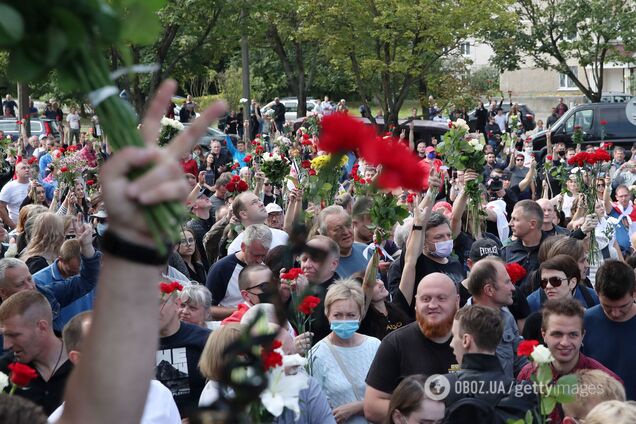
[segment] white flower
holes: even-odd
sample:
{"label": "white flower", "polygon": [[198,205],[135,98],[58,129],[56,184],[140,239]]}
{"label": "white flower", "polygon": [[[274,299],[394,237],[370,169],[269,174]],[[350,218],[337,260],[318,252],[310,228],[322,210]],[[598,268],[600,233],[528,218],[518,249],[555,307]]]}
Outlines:
{"label": "white flower", "polygon": [[1,372],[0,373],[0,392],[4,390],[9,384],[9,377],[5,374]]}
{"label": "white flower", "polygon": [[248,99],[244,98],[242,98],[238,101],[241,103],[245,103],[248,102]]}
{"label": "white flower", "polygon": [[477,143],[474,147],[475,151],[483,151],[484,147],[484,145],[479,143]]}
{"label": "white flower", "polygon": [[184,127],[182,123],[173,119],[167,118],[168,117],[163,117],[160,122],[161,125],[165,127],[165,126],[169,126],[176,129],[180,131],[184,129]]}
{"label": "white flower", "polygon": [[296,421],[300,417],[299,394],[300,391],[309,387],[309,382],[308,377],[304,372],[300,372],[294,375],[286,375],[283,367],[275,367],[268,374],[268,387],[260,396],[263,405],[269,413],[276,417],[280,416],[285,408],[292,410],[295,414]]}
{"label": "white flower", "polygon": [[531,354],[533,361],[541,364],[546,363],[551,363],[554,359],[549,349],[542,345],[536,346]]}
{"label": "white flower", "polygon": [[466,122],[466,121],[460,118],[455,121],[455,126],[459,128],[465,129],[465,130],[469,131],[469,127]]}
{"label": "white flower", "polygon": [[582,168],[576,167],[571,170],[571,174],[576,174],[580,172]]}

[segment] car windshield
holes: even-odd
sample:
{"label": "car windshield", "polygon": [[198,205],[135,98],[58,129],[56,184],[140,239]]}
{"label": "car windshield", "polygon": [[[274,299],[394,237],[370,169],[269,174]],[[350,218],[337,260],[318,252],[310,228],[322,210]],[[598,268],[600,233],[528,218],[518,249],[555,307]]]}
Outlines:
{"label": "car windshield", "polygon": [[[17,121],[13,120],[7,120],[5,121],[0,121],[0,130],[6,133],[19,132]],[[42,132],[42,123],[39,121],[31,121],[30,126],[31,132],[40,133]]]}

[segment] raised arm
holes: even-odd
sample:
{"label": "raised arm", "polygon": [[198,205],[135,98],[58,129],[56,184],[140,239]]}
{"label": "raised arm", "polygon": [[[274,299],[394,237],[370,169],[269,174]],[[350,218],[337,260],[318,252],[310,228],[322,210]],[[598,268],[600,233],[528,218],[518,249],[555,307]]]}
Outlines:
{"label": "raised arm", "polygon": [[373,291],[377,283],[377,275],[379,263],[379,255],[376,250],[373,255],[371,260],[368,262],[364,277],[363,285],[364,297],[364,304],[363,317],[365,316],[371,304],[373,295]]}
{"label": "raised arm", "polygon": [[293,189],[289,194],[288,204],[287,209],[285,213],[284,219],[283,228],[288,234],[291,234],[293,227],[294,223],[302,209],[302,190],[298,189]]}
{"label": "raised arm", "polygon": [[608,215],[612,212],[613,208],[611,200],[611,189],[612,191],[611,182],[611,178],[609,175],[605,177],[605,187],[603,195],[604,206],[606,214]]}
{"label": "raised arm", "polygon": [[[66,406],[59,423],[86,423],[101,424],[139,422],[142,416],[150,381],[153,377],[159,325],[158,286],[165,263],[153,265],[105,251],[91,329],[82,352],[83,359],[70,376],[65,394]],[[218,104],[203,112],[189,129],[181,133],[167,149],[160,149],[155,145],[161,118],[176,88],[174,80],[163,83],[151,104],[142,129],[147,148],[125,148],[115,154],[112,160],[106,162],[101,171],[104,199],[109,218],[109,234],[144,249],[156,249],[141,207],[168,201],[184,202],[189,190],[177,159],[187,151],[203,132],[210,121],[221,113],[223,106]],[[132,183],[127,177],[132,170],[146,165],[151,166],[150,170]]]}
{"label": "raised arm", "polygon": [[536,160],[533,158],[529,169],[526,175],[523,180],[520,181],[519,186],[520,191],[525,191],[529,186],[532,182],[534,178],[536,175]]}

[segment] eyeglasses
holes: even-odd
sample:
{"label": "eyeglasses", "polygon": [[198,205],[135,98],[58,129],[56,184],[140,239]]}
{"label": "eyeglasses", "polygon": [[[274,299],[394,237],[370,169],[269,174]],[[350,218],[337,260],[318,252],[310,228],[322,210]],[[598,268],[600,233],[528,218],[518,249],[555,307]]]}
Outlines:
{"label": "eyeglasses", "polygon": [[516,161],[522,161],[525,159],[523,158],[517,158]]}
{"label": "eyeglasses", "polygon": [[549,282],[552,287],[559,287],[562,285],[563,281],[568,281],[568,278],[550,277],[549,278],[545,278],[540,280],[541,289],[542,287],[544,290]]}
{"label": "eyeglasses", "polygon": [[247,287],[246,291],[249,291],[257,288],[264,292],[268,290],[270,283],[271,282],[263,282],[251,287]]}

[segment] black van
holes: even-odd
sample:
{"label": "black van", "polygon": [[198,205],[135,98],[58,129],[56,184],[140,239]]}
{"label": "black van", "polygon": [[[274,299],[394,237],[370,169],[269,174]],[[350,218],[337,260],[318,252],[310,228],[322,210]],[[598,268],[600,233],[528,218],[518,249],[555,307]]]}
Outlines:
{"label": "black van", "polygon": [[[580,126],[583,132],[583,144],[598,144],[603,141],[621,145],[629,145],[628,148],[636,142],[636,126],[627,120],[626,109],[626,103],[592,103],[580,105],[569,110],[560,118],[553,125],[549,130],[552,134],[552,143],[564,142],[568,146],[573,145],[572,136],[575,126]],[[546,130],[532,136],[533,150],[541,150],[546,144]],[[600,121],[607,121],[603,129]],[[604,130],[604,137],[601,136]]]}

